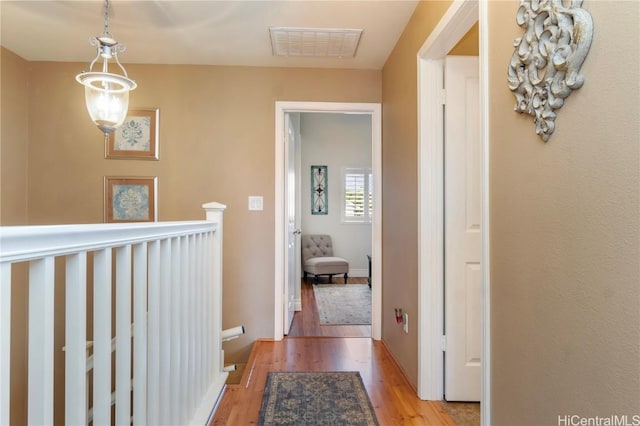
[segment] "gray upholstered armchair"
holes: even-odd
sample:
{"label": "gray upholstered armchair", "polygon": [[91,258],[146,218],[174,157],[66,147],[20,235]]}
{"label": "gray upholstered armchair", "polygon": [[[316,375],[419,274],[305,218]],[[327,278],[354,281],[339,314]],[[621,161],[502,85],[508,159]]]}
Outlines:
{"label": "gray upholstered armchair", "polygon": [[332,238],[328,235],[319,235],[313,234],[311,235],[302,235],[301,239],[302,251],[302,266],[305,282],[308,274],[314,275],[314,283],[318,284],[318,276],[323,275],[329,275],[329,282],[331,282],[333,275],[344,275],[345,285],[347,282],[349,267],[348,261],[342,258],[333,256]]}

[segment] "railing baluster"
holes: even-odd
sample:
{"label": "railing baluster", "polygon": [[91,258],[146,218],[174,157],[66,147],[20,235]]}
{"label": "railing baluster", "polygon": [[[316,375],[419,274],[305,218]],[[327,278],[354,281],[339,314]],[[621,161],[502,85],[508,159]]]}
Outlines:
{"label": "railing baluster", "polygon": [[209,330],[208,326],[210,321],[208,297],[209,295],[207,283],[208,281],[207,265],[206,263],[209,255],[208,246],[208,234],[204,233],[203,236],[201,250],[202,261],[201,266],[201,276],[198,284],[200,288],[202,301],[201,310],[202,321],[201,324],[201,332],[202,336],[200,352],[201,358],[202,368],[200,372],[202,376],[202,385],[201,396],[205,394],[206,392],[209,381],[208,372],[208,363],[209,359],[208,354],[208,343],[207,338]]}
{"label": "railing baluster", "polygon": [[6,425],[10,424],[10,402],[11,398],[10,391],[10,374],[11,370],[10,365],[11,343],[11,263],[0,263],[0,425]]}
{"label": "railing baluster", "polygon": [[147,412],[146,408],[147,394],[147,277],[147,270],[148,266],[147,253],[147,244],[144,243],[134,246],[134,351],[133,384],[133,425],[147,425]]}
{"label": "railing baluster", "polygon": [[112,272],[112,253],[111,248],[95,251],[94,258],[94,341],[93,396],[93,425],[111,425],[111,330],[112,284],[111,280]]}
{"label": "railing baluster", "polygon": [[189,362],[188,318],[189,314],[188,307],[190,281],[189,278],[189,262],[188,237],[182,236],[180,239],[181,252],[180,261],[181,266],[180,275],[179,291],[181,294],[180,306],[181,304],[180,337],[180,357],[181,361],[180,382],[180,399],[181,413],[180,420],[185,421],[188,408],[188,385],[191,366]]}
{"label": "railing baluster", "polygon": [[203,375],[204,369],[204,364],[203,351],[205,338],[204,334],[205,312],[204,306],[203,277],[202,271],[203,253],[203,234],[198,234],[197,238],[196,279],[196,309],[197,314],[196,323],[196,367],[198,372],[197,376],[196,393],[198,400],[204,392],[204,379]]}
{"label": "railing baluster", "polygon": [[53,423],[53,344],[54,322],[54,278],[55,270],[54,257],[49,256],[30,262],[29,277],[29,317],[28,390],[28,420],[29,424],[41,425]]}
{"label": "railing baluster", "polygon": [[202,284],[204,288],[205,312],[205,323],[204,327],[205,331],[204,348],[205,366],[204,364],[205,385],[204,394],[206,392],[212,377],[211,371],[213,359],[212,356],[212,348],[213,346],[211,341],[214,315],[211,311],[213,305],[212,300],[213,295],[212,282],[212,271],[213,241],[211,233],[207,233],[203,251],[205,258],[203,266],[205,268],[204,277]]}
{"label": "railing baluster", "polygon": [[160,251],[160,241],[155,241],[149,244],[149,263],[148,272],[149,276],[148,285],[148,325],[147,370],[148,371],[147,380],[148,399],[147,402],[147,424],[155,425],[160,424],[160,318],[160,270],[161,266]]}
{"label": "railing baluster", "polygon": [[131,416],[131,308],[132,304],[131,287],[131,275],[132,271],[131,260],[132,251],[130,244],[116,249],[116,349],[115,353],[116,363],[116,372],[115,376],[116,386],[115,402],[116,406],[115,419],[117,425],[129,425]]}
{"label": "railing baluster", "polygon": [[[224,360],[222,358],[221,336],[222,330],[222,313],[220,309],[216,309],[215,307],[222,304],[222,276],[223,266],[222,262],[223,258],[222,247],[222,228],[218,228],[215,232],[212,232],[213,246],[211,257],[211,271],[212,275],[210,285],[212,289],[211,308],[213,319],[211,323],[211,330],[210,339],[212,347],[213,364],[211,377],[214,381],[219,379],[216,376],[217,372],[223,369]],[[218,221],[222,221],[221,213]]]}
{"label": "railing baluster", "polygon": [[209,337],[211,358],[210,383],[216,379],[216,373],[222,369],[221,350],[221,333],[215,330],[219,327],[222,330],[222,321],[221,312],[214,308],[221,298],[221,283],[218,279],[218,267],[221,271],[222,266],[217,258],[220,254],[218,252],[217,239],[219,234],[216,232],[211,232],[212,243],[210,257],[211,261],[210,270],[210,278],[209,285],[211,289],[210,304],[211,315],[210,332]]}
{"label": "railing baluster", "polygon": [[86,365],[87,361],[86,332],[86,289],[87,257],[86,252],[80,252],[66,257],[66,278],[65,353],[65,424],[72,425],[84,424],[87,420],[86,410],[87,406],[87,388]]}
{"label": "railing baluster", "polygon": [[160,352],[160,424],[171,424],[170,385],[171,362],[170,343],[171,297],[170,289],[171,277],[171,247],[170,240],[166,239],[161,242],[160,304]]}
{"label": "railing baluster", "polygon": [[180,262],[181,258],[181,247],[179,238],[172,238],[171,281],[171,329],[170,333],[171,339],[171,367],[170,375],[171,403],[171,420],[172,424],[180,424],[182,421],[182,414],[180,400],[180,381],[182,365],[181,352],[180,354],[181,304],[180,274],[181,268]]}
{"label": "railing baluster", "polygon": [[189,363],[190,367],[189,382],[187,396],[189,403],[188,410],[192,413],[195,409],[195,405],[196,397],[195,390],[197,370],[196,359],[196,336],[195,332],[196,320],[196,304],[197,300],[195,291],[197,287],[195,267],[196,263],[196,242],[197,236],[194,235],[189,237],[189,299],[188,310],[189,314],[188,323],[188,333]]}

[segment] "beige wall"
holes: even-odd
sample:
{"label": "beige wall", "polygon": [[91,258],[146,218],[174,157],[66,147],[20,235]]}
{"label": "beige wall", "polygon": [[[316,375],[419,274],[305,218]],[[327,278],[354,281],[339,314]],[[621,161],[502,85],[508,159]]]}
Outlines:
{"label": "beige wall", "polygon": [[[418,331],[417,327],[418,313],[418,228],[417,111],[417,53],[450,5],[449,1],[421,1],[418,6],[383,69],[383,198],[383,284],[382,329],[383,339],[413,386],[417,388],[418,374]],[[478,55],[477,28],[475,25],[451,53],[461,55]],[[401,308],[410,314],[409,334],[405,334],[395,321],[394,308]]]}
{"label": "beige wall", "polygon": [[535,133],[531,118],[513,112],[515,99],[507,87],[506,70],[513,50],[512,41],[523,32],[515,23],[517,2],[489,2],[490,126],[491,291],[492,415],[494,425],[558,424],[558,415],[603,416],[640,413],[640,216],[639,193],[640,154],[639,31],[640,3],[629,1],[584,1],[584,6],[592,15],[595,28],[592,46],[581,71],[587,80],[582,88],[572,94],[558,113],[555,132],[546,145]]}
{"label": "beige wall", "polygon": [[[0,115],[2,123],[0,130],[0,224],[6,225],[25,224],[27,219],[27,168],[28,146],[28,101],[29,63],[5,48],[0,48],[0,65],[1,69],[0,94]],[[3,123],[13,123],[7,126]]]}
{"label": "beige wall", "polygon": [[[120,160],[105,160],[102,135],[92,124],[85,109],[82,89],[73,77],[88,64],[33,62],[29,86],[29,107],[28,222],[32,224],[90,223],[103,221],[103,176],[158,176],[159,220],[188,220],[205,218],[200,205],[211,200],[226,203],[224,245],[224,328],[244,324],[248,333],[241,338],[225,344],[226,359],[234,362],[245,361],[254,339],[273,336],[274,264],[274,163],[275,101],[381,102],[381,71],[353,70],[326,70],[196,66],[127,65],[127,70],[140,86],[132,93],[130,105],[134,107],[160,107],[160,161]],[[263,212],[247,212],[248,195],[263,195],[265,208]],[[2,131],[14,125],[3,118]]]}
{"label": "beige wall", "polygon": [[[5,226],[10,225],[25,224],[27,220],[27,199],[28,129],[28,92],[30,64],[7,49],[0,48],[0,116],[2,124],[0,128],[0,225]],[[27,396],[25,379],[27,372],[27,300],[28,296],[27,277],[27,269],[23,263],[12,268],[14,283],[11,288],[12,302],[11,320],[13,331],[11,338],[11,391],[12,395],[11,424],[26,424]]]}

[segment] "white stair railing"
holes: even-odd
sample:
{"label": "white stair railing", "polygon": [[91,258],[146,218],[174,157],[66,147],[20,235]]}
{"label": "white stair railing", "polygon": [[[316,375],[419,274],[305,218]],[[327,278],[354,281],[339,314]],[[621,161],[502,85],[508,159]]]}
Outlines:
{"label": "white stair railing", "polygon": [[[87,356],[86,363],[87,381],[90,381],[90,376],[93,370],[94,366],[94,355],[89,353],[92,352],[93,346],[93,341],[86,341],[86,348]],[[88,424],[92,422],[93,418],[93,410],[90,406],[87,412],[87,418],[86,423]],[[116,348],[116,338],[114,337],[111,341],[111,353],[115,352]],[[111,397],[111,406],[115,405],[116,400],[115,396],[115,392],[112,392]],[[134,325],[132,323],[131,327],[133,336]],[[131,379],[131,389],[133,389],[133,382]],[[66,352],[66,347],[63,347],[62,350]]]}
{"label": "white stair railing", "polygon": [[[87,424],[91,405],[92,424],[205,424],[209,419],[223,391],[227,373],[223,371],[221,344],[222,320],[222,216],[225,206],[215,203],[205,204],[207,221],[81,225],[0,227],[0,424],[11,424],[12,398],[20,396],[11,395],[11,287],[19,285],[29,285],[27,409],[28,424],[54,424],[54,330],[63,324],[54,324],[55,301],[56,286],[65,286],[65,349],[64,402],[65,424]],[[28,262],[28,282],[20,282],[19,277],[12,277],[12,264]],[[64,283],[56,283],[56,257],[65,257]],[[87,380],[87,340],[93,341],[91,381]],[[93,313],[87,310],[87,288],[93,289]],[[93,330],[87,330],[87,314],[93,315]],[[112,420],[112,392],[114,396],[115,416]],[[86,276],[89,268],[94,269],[91,277]],[[112,339],[116,349],[112,355]],[[112,372],[112,356],[116,371]],[[89,393],[88,382],[93,384]],[[112,331],[112,314],[115,326]]]}

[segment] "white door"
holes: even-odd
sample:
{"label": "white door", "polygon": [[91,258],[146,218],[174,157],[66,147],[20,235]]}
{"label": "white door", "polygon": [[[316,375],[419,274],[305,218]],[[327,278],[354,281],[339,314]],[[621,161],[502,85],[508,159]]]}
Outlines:
{"label": "white door", "polygon": [[481,375],[482,331],[481,292],[482,285],[481,256],[481,169],[482,165],[480,125],[478,57],[448,56],[445,61],[445,123],[444,162],[445,168],[444,201],[445,235],[444,239],[445,301],[445,398],[450,401],[479,401],[481,397]]}
{"label": "white door", "polygon": [[285,153],[285,159],[287,166],[287,174],[285,181],[286,206],[285,207],[288,221],[286,242],[287,240],[287,249],[285,257],[286,272],[285,277],[286,281],[284,287],[284,334],[288,334],[292,323],[295,311],[295,306],[296,286],[300,286],[300,278],[297,265],[300,263],[300,231],[296,213],[296,206],[298,186],[297,183],[297,154],[298,144],[296,128],[290,113],[285,113],[285,144],[288,148]]}

